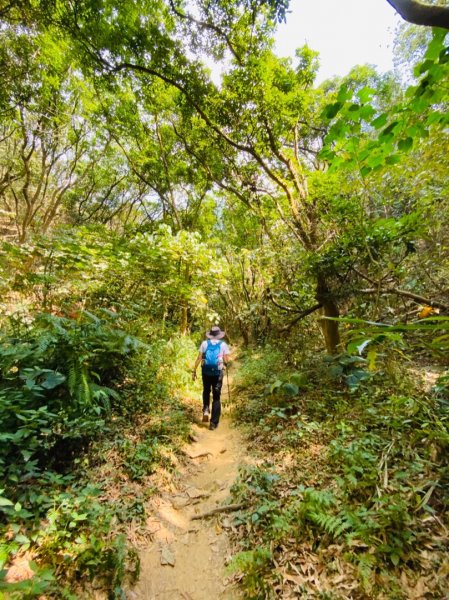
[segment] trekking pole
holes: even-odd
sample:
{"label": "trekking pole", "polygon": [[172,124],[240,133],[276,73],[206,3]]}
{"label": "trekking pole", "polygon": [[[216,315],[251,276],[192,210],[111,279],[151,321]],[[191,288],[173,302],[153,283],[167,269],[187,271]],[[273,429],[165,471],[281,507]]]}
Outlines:
{"label": "trekking pole", "polygon": [[229,382],[228,367],[226,369],[226,376],[228,392],[228,398],[229,404],[231,407],[231,399],[230,386]]}

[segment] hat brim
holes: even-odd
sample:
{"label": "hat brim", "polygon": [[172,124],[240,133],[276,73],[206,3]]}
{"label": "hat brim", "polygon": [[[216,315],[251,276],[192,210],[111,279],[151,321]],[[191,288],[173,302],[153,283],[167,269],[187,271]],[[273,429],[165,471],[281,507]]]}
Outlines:
{"label": "hat brim", "polygon": [[226,335],[224,331],[221,331],[214,335],[209,332],[206,333],[206,337],[209,339],[222,339]]}

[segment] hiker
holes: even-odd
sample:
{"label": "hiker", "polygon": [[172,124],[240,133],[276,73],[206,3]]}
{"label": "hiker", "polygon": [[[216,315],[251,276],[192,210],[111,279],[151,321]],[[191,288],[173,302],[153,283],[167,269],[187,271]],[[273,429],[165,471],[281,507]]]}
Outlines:
{"label": "hiker", "polygon": [[212,412],[209,429],[214,430],[218,425],[221,412],[221,408],[220,397],[224,374],[224,365],[229,362],[229,346],[222,340],[226,333],[217,326],[213,326],[206,334],[206,339],[201,343],[192,374],[193,380],[196,380],[196,370],[199,364],[202,363],[202,373],[203,391],[202,395],[203,405],[203,422],[208,422],[210,413],[209,407],[210,403],[210,392],[212,388]]}

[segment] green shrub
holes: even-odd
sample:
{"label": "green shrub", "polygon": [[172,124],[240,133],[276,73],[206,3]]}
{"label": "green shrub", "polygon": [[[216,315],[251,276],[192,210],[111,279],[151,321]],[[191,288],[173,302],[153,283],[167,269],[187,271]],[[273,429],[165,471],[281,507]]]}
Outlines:
{"label": "green shrub", "polygon": [[[247,399],[237,414],[240,421],[251,420],[250,437],[257,440],[256,448],[261,457],[270,455],[271,461],[243,471],[233,489],[236,500],[245,502],[246,508],[234,521],[244,554],[240,567],[251,589],[263,590],[273,585],[287,567],[283,553],[291,557],[293,564],[303,552],[311,553],[327,577],[332,577],[332,560],[327,566],[325,557],[334,556],[338,547],[338,561],[351,563],[346,572],[359,578],[358,593],[378,597],[393,590],[391,597],[404,597],[400,575],[405,570],[412,579],[422,566],[423,546],[441,560],[445,552],[439,523],[448,526],[444,511],[449,501],[447,491],[448,473],[446,457],[449,444],[448,409],[445,377],[436,383],[432,395],[425,395],[420,387],[409,379],[403,367],[392,372],[383,368],[389,357],[379,357],[379,371],[372,371],[369,376],[346,381],[358,369],[366,369],[364,361],[346,361],[347,354],[322,361],[317,359],[303,365],[308,382],[294,394],[284,393],[283,386],[292,380],[289,370],[266,371],[265,376],[271,383],[263,390],[246,388]],[[263,569],[256,569],[251,550],[255,547],[271,548],[271,559]],[[434,586],[439,591],[444,585],[443,576]],[[311,589],[306,584],[302,589],[305,598]],[[263,380],[262,371],[257,370],[258,381]],[[249,360],[250,372],[255,361]]]}
{"label": "green shrub", "polygon": [[240,552],[234,556],[228,568],[229,572],[234,572],[239,571],[244,573],[243,582],[247,598],[253,600],[257,600],[261,598],[268,600],[275,597],[274,591],[272,590],[271,586],[266,583],[265,576],[270,571],[272,563],[271,561],[272,557],[271,552],[268,548],[263,547]]}
{"label": "green shrub", "polygon": [[251,391],[267,385],[273,373],[282,371],[283,367],[283,356],[280,350],[278,350],[268,345],[266,345],[257,352],[249,353],[242,356],[242,362],[235,377],[234,384],[239,389],[248,389]]}

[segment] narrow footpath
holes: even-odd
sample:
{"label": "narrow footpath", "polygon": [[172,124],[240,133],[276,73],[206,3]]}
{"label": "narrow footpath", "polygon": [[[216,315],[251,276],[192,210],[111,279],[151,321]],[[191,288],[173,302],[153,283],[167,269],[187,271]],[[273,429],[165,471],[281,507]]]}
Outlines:
{"label": "narrow footpath", "polygon": [[230,489],[237,476],[239,467],[244,461],[244,448],[242,439],[238,431],[231,427],[229,417],[224,415],[217,430],[209,431],[208,424],[197,424],[193,426],[194,442],[184,449],[189,460],[177,481],[177,489],[169,494],[157,497],[153,502],[153,516],[146,522],[154,542],[141,552],[141,577],[135,588],[127,592],[129,600],[204,600],[218,599],[229,600],[239,599],[240,595],[226,572],[226,565],[230,557],[230,546],[227,532],[233,514],[220,513],[204,518],[197,518],[201,515],[231,502]]}

